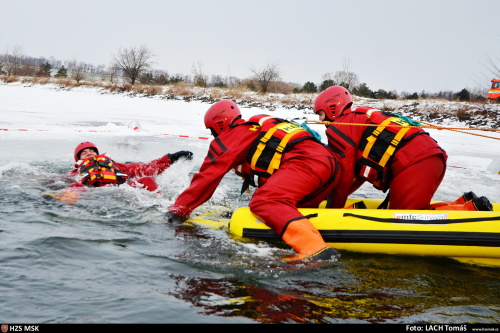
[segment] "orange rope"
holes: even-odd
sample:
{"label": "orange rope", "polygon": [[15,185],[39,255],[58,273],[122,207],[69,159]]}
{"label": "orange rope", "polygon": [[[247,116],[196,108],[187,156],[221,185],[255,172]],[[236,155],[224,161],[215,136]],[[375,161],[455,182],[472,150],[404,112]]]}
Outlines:
{"label": "orange rope", "polygon": [[[483,135],[479,134],[464,132],[464,130],[471,131],[500,131],[500,129],[493,129],[489,128],[485,129],[481,128],[452,128],[440,126],[433,125],[429,123],[421,122],[426,125],[415,126],[387,125],[384,127],[403,127],[408,128],[406,127],[413,128],[429,128],[441,130],[449,130],[458,132],[466,134],[469,134],[492,139],[500,140],[500,138]],[[363,126],[381,126],[378,124],[371,124],[349,123],[334,122],[326,121],[322,121],[306,120],[305,122],[308,124],[323,124],[328,126],[333,123],[336,125]]]}
{"label": "orange rope", "polygon": [[[466,134],[468,134],[473,135],[481,137],[493,139],[500,140],[500,138],[483,135],[475,133],[464,132],[463,130],[476,130],[493,131],[497,131],[500,129],[476,129],[466,128],[462,130],[454,128],[450,128],[442,127],[437,129],[441,130],[444,129],[445,129]],[[428,123],[422,122],[422,123],[432,127],[429,128],[436,128],[438,127],[433,127],[434,125]]]}

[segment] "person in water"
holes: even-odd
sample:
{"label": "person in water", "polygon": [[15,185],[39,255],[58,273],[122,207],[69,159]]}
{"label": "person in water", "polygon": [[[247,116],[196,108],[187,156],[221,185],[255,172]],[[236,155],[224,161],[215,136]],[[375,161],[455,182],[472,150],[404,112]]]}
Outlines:
{"label": "person in water", "polygon": [[255,115],[245,122],[237,104],[230,100],[220,100],[211,106],[206,113],[204,119],[206,128],[211,130],[213,137],[208,152],[198,172],[194,175],[188,188],[182,192],[168,209],[166,217],[169,222],[181,222],[187,219],[194,209],[209,200],[227,172],[232,169],[244,179],[242,193],[250,186],[257,187],[249,204],[250,211],[277,233],[285,243],[291,246],[298,254],[285,260],[292,262],[300,262],[304,260],[337,260],[339,256],[338,252],[327,244],[307,216],[301,214],[297,208],[316,208],[326,199],[340,178],[337,162],[333,154],[307,130],[297,124],[266,115]]}
{"label": "person in water", "polygon": [[99,154],[99,150],[95,144],[91,142],[82,142],[76,146],[74,153],[75,167],[66,174],[80,179],[67,188],[59,191],[55,194],[48,193],[44,194],[50,196],[62,201],[76,202],[81,191],[89,187],[100,187],[110,185],[117,185],[126,184],[135,187],[144,188],[149,191],[157,191],[158,186],[153,176],[160,174],[181,158],[186,159],[192,159],[192,152],[188,151],[179,151],[175,153],[165,155],[147,163],[138,162],[130,163],[120,163],[113,160],[105,154]]}

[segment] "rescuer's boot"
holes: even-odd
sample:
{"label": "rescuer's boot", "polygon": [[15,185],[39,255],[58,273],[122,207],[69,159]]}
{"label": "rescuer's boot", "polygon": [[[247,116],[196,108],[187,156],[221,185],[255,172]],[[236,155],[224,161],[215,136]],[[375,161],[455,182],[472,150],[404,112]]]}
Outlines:
{"label": "rescuer's boot", "polygon": [[436,210],[453,210],[476,211],[493,211],[493,207],[489,200],[483,196],[481,197],[476,197],[462,204],[445,205],[434,208]]}
{"label": "rescuer's boot", "polygon": [[327,244],[326,244],[318,230],[316,229],[308,219],[304,218],[303,219],[291,222],[287,227],[281,238],[296,251],[297,255],[284,259],[288,262],[298,262],[306,260],[331,260],[329,261],[337,260],[340,256],[338,252]]}
{"label": "rescuer's boot", "polygon": [[456,200],[452,202],[448,201],[438,202],[430,205],[428,209],[443,209],[441,208],[437,208],[439,207],[456,205],[457,204],[465,204],[465,203],[474,199],[478,197],[471,191],[465,193]]}

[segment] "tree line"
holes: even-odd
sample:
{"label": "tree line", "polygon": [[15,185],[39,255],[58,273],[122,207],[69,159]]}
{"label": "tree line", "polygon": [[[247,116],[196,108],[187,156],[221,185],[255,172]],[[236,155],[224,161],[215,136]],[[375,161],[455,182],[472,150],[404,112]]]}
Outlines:
{"label": "tree line", "polygon": [[239,86],[244,86],[253,91],[264,93],[318,93],[333,85],[341,85],[350,90],[352,94],[362,97],[377,99],[405,99],[436,98],[449,100],[470,101],[481,101],[486,100],[486,94],[478,88],[473,92],[465,88],[458,92],[446,91],[441,91],[433,93],[423,91],[419,93],[398,92],[394,90],[388,91],[383,89],[371,90],[366,83],[360,82],[358,76],[350,70],[349,59],[344,62],[341,69],[335,72],[323,75],[321,82],[318,86],[310,80],[301,85],[296,83],[286,83],[282,81],[280,68],[278,63],[270,63],[260,68],[249,68],[252,76],[245,79],[206,74],[201,63],[193,65],[191,75],[178,74],[170,75],[167,70],[160,70],[153,67],[155,54],[145,45],[137,47],[121,48],[114,54],[110,66],[94,65],[74,60],[70,61],[63,61],[52,58],[25,56],[21,46],[15,46],[12,51],[0,55],[0,74],[7,75],[72,78],[78,83],[82,80],[94,80],[99,79],[114,82],[127,82],[131,84],[164,85],[181,83],[204,87],[233,88]]}

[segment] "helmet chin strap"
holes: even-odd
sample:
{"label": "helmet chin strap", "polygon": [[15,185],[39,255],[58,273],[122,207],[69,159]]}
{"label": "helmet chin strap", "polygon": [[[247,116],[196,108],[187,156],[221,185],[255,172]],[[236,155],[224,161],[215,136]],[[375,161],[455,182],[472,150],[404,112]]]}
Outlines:
{"label": "helmet chin strap", "polygon": [[[342,116],[346,110],[350,109],[353,103],[351,102],[352,103],[348,103],[340,113],[337,117],[340,116]],[[330,120],[329,118],[329,121],[333,121],[333,119]],[[333,118],[335,119],[336,117],[334,116]]]}
{"label": "helmet chin strap", "polygon": [[242,116],[240,115],[236,117],[228,127],[231,128],[237,127],[239,125],[245,121],[243,119],[242,121]]}
{"label": "helmet chin strap", "polygon": [[218,135],[216,131],[211,127],[209,127],[210,130],[212,135],[214,138],[218,137]]}
{"label": "helmet chin strap", "polygon": [[[333,122],[333,119],[337,118],[334,116],[331,120],[326,114],[325,112],[325,116],[323,120],[324,121]],[[326,125],[327,127],[329,126],[327,125]]]}

